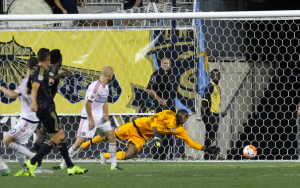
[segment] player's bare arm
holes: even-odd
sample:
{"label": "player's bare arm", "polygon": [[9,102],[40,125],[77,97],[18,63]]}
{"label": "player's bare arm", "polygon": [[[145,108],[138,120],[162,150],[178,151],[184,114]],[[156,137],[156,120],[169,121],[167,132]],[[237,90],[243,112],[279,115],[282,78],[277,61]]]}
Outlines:
{"label": "player's bare arm", "polygon": [[32,104],[31,109],[33,112],[36,112],[38,108],[37,102],[36,98],[37,100],[37,92],[40,86],[40,83],[36,82],[35,81],[32,85],[31,96],[32,100]]}
{"label": "player's bare arm", "polygon": [[103,107],[104,116],[104,120],[107,121],[109,120],[108,109],[108,103],[106,100],[105,103]]}
{"label": "player's bare arm", "polygon": [[91,106],[93,101],[87,100],[87,102],[85,104],[86,109],[90,123],[90,130],[92,130],[95,126],[94,117],[93,119],[92,110],[92,106]]}
{"label": "player's bare arm", "polygon": [[0,86],[0,91],[2,92],[10,98],[13,99],[15,99],[19,96],[17,92],[10,90],[2,86]]}
{"label": "player's bare arm", "polygon": [[69,71],[65,71],[65,72],[52,76],[48,77],[54,80],[61,79],[59,78],[71,77],[69,76],[75,77],[75,75],[73,75],[73,73]]}
{"label": "player's bare arm", "polygon": [[53,85],[55,80],[57,80],[61,78],[70,77],[70,76],[75,77],[75,75],[73,75],[73,73],[69,71],[65,71],[65,72],[52,76],[49,77],[49,85],[51,86]]}

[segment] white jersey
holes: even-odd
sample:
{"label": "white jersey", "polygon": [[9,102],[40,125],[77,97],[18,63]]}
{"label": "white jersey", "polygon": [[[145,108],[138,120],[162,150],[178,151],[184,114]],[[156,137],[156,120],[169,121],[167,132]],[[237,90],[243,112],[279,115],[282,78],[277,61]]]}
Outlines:
{"label": "white jersey", "polygon": [[32,112],[31,109],[32,100],[31,99],[31,95],[27,95],[26,93],[26,89],[28,80],[28,77],[27,77],[25,78],[24,78],[18,88],[15,90],[14,91],[18,93],[20,97],[21,105],[21,118],[22,118],[29,121],[35,122],[39,122],[39,120],[37,116],[36,117],[36,112]]}
{"label": "white jersey", "polygon": [[[109,90],[108,85],[103,85],[100,80],[94,81],[96,82],[91,83],[86,92],[85,101],[87,102],[88,100],[93,101],[91,106],[92,108],[92,113],[93,117],[99,119],[96,117],[102,117],[103,113],[103,107],[108,98]],[[85,106],[85,104],[81,114],[81,117],[86,118],[88,117]]]}

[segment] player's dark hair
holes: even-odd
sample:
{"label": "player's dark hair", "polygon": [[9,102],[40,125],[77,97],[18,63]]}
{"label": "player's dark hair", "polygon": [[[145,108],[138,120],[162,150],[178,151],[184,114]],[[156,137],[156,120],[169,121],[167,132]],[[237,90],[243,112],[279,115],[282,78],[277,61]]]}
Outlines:
{"label": "player's dark hair", "polygon": [[50,54],[50,64],[54,64],[58,62],[62,57],[61,53],[59,49],[55,49],[51,51]]}
{"label": "player's dark hair", "polygon": [[37,58],[38,58],[38,62],[42,62],[47,61],[47,59],[50,54],[50,53],[49,49],[43,48],[42,48],[38,51]]}
{"label": "player's dark hair", "polygon": [[36,65],[38,64],[38,61],[36,57],[30,57],[27,62],[27,65],[29,69],[31,69]]}
{"label": "player's dark hair", "polygon": [[178,114],[187,114],[188,116],[188,112],[184,109],[180,109],[177,113]]}
{"label": "player's dark hair", "polygon": [[211,76],[212,74],[216,74],[217,72],[221,72],[217,69],[213,69],[211,72]]}

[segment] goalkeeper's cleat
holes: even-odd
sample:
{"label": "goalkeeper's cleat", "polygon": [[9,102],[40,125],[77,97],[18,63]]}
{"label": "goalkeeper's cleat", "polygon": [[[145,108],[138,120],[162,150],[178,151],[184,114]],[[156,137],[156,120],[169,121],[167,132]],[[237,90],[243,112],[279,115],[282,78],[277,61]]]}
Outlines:
{"label": "goalkeeper's cleat", "polygon": [[31,175],[27,172],[25,172],[21,170],[14,175],[15,176],[29,176]]}
{"label": "goalkeeper's cleat", "polygon": [[63,166],[61,165],[56,166],[52,167],[52,169],[57,170],[62,170],[63,168]]}
{"label": "goalkeeper's cleat", "polygon": [[53,173],[53,171],[47,170],[42,167],[43,166],[38,166],[35,170],[34,172],[35,174],[40,173]]}
{"label": "goalkeeper's cleat", "polygon": [[0,176],[8,176],[11,172],[8,166],[6,169],[1,169],[0,172]]}
{"label": "goalkeeper's cleat", "polygon": [[105,165],[106,163],[106,158],[103,154],[102,152],[100,155],[100,160],[102,165]]}
{"label": "goalkeeper's cleat", "polygon": [[110,168],[112,169],[110,170],[122,170],[124,169],[117,167],[119,166],[114,166]]}
{"label": "goalkeeper's cleat", "polygon": [[28,174],[29,172],[30,176],[35,177],[34,173],[36,166],[37,168],[38,163],[37,161],[35,165],[33,165],[31,164],[31,160],[29,160],[25,162],[25,166],[28,170]]}
{"label": "goalkeeper's cleat", "polygon": [[68,169],[68,175],[71,176],[77,174],[79,174],[80,175],[88,172],[88,170],[80,168],[81,167],[76,166],[72,167],[74,168]]}

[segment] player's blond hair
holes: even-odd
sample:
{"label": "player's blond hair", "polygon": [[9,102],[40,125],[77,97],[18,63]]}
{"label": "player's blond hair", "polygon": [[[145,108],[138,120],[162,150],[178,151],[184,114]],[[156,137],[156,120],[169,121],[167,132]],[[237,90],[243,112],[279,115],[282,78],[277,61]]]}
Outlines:
{"label": "player's blond hair", "polygon": [[168,57],[164,57],[161,61],[162,62],[165,60],[171,61],[172,60]]}
{"label": "player's blond hair", "polygon": [[101,72],[101,76],[108,76],[109,74],[114,72],[114,69],[110,66],[106,66],[102,68]]}

